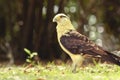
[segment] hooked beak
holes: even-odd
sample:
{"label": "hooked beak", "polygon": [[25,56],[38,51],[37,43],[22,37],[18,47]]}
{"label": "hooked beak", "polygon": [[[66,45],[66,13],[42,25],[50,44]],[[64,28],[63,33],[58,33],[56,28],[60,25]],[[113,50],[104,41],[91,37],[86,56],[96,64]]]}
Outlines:
{"label": "hooked beak", "polygon": [[56,22],[56,18],[54,16],[53,21],[54,22]]}

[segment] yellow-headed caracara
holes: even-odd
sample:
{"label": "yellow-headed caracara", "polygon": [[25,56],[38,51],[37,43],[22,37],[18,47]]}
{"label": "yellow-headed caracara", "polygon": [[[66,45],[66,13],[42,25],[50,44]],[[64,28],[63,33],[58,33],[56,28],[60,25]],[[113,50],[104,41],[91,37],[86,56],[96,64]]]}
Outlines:
{"label": "yellow-headed caracara", "polygon": [[94,57],[99,56],[101,57],[107,61],[111,62],[115,64],[120,65],[120,57],[117,56],[103,49],[94,43],[85,36],[76,31],[72,24],[71,23],[70,18],[64,14],[63,13],[59,13],[61,14],[57,14],[53,19],[53,22],[57,22],[57,28],[56,26],[57,31],[57,35],[58,41],[61,47],[71,58],[73,62],[73,67],[72,72],[76,72],[76,68],[78,64],[82,64],[85,55],[90,55]]}

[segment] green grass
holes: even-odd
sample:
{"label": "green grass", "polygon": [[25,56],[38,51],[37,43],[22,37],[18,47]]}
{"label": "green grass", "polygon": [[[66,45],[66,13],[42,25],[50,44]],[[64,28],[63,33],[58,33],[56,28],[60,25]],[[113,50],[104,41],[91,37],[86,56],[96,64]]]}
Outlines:
{"label": "green grass", "polygon": [[64,65],[55,65],[51,63],[52,64],[44,65],[46,66],[39,65],[33,66],[35,67],[31,67],[27,68],[29,67],[19,66],[3,67],[0,68],[0,80],[120,80],[120,67],[115,65],[102,64],[98,64],[95,66],[89,66],[82,68],[77,68],[78,73],[72,73],[71,71],[71,67],[68,65],[62,64]]}

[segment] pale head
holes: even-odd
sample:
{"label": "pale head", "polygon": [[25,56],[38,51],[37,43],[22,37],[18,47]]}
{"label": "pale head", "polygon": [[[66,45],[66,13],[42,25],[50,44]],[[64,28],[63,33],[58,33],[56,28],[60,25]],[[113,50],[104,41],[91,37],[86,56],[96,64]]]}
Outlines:
{"label": "pale head", "polygon": [[56,17],[53,18],[53,22],[57,22],[58,24],[61,23],[67,23],[65,22],[70,21],[70,18],[64,14],[62,13],[60,13],[54,16]]}
{"label": "pale head", "polygon": [[56,26],[58,38],[60,38],[62,35],[70,30],[75,30],[75,29],[71,23],[70,18],[64,14],[62,13],[60,13],[56,15],[55,16],[53,19],[53,22],[57,22],[57,26]]}

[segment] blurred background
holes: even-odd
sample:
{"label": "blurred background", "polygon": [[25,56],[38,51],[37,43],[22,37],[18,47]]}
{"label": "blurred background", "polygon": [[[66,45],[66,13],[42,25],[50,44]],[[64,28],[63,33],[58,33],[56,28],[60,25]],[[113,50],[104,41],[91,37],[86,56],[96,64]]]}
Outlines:
{"label": "blurred background", "polygon": [[72,23],[78,31],[87,36],[97,44],[101,46],[105,49],[109,51],[113,51],[118,50],[120,49],[120,0],[0,0],[0,61],[1,63],[6,61],[12,64],[20,62],[24,62],[28,55],[24,52],[24,48],[26,48],[33,52],[37,52],[39,54],[33,59],[37,60],[46,61],[52,61],[58,59],[65,61],[67,59],[69,59],[68,55],[64,54],[64,53],[59,46],[57,41],[56,34],[56,23],[53,23],[52,20],[55,14],[59,13],[63,13],[67,14],[70,18],[72,22]]}

